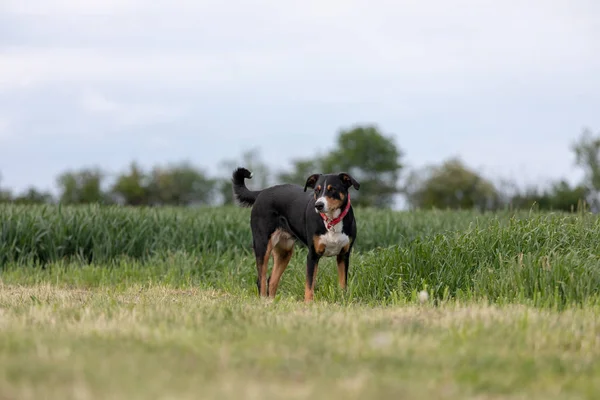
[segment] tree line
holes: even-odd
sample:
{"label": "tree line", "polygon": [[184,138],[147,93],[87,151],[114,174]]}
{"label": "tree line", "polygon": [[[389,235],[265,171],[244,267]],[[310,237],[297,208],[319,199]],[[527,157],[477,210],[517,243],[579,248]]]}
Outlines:
{"label": "tree line", "polygon": [[79,204],[96,203],[135,206],[192,206],[227,205],[232,203],[230,173],[238,165],[245,166],[254,172],[255,178],[247,182],[251,188],[261,188],[272,184],[287,182],[303,185],[307,177],[314,172],[348,172],[361,182],[361,191],[353,193],[353,201],[356,205],[371,207],[392,207],[396,196],[404,196],[411,208],[467,209],[494,210],[508,207],[516,209],[536,207],[540,209],[572,211],[585,203],[594,210],[599,209],[598,193],[600,189],[600,135],[593,135],[589,129],[584,129],[579,139],[572,144],[573,160],[585,173],[583,181],[576,185],[571,185],[564,179],[557,180],[545,188],[532,187],[521,189],[510,182],[495,183],[466,165],[458,158],[449,158],[439,164],[409,171],[403,162],[405,154],[390,135],[384,135],[376,125],[358,125],[338,131],[333,147],[329,151],[293,161],[290,169],[274,171],[263,162],[257,150],[248,150],[237,159],[225,160],[218,165],[223,174],[211,177],[204,169],[186,161],[144,169],[135,162],[111,180],[106,172],[94,166],[66,171],[57,177],[58,193],[56,197],[32,187],[19,194],[14,194],[0,185],[0,201],[24,204],[42,204],[46,203]]}

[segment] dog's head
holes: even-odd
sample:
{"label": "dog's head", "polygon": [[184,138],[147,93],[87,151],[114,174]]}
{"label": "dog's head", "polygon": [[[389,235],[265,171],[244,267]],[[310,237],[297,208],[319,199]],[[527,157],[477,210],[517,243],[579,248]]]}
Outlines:
{"label": "dog's head", "polygon": [[308,177],[305,184],[304,191],[310,188],[314,190],[315,206],[315,211],[319,213],[333,213],[335,210],[340,209],[346,204],[350,187],[354,187],[357,191],[361,185],[348,173],[343,172],[338,174],[314,174]]}

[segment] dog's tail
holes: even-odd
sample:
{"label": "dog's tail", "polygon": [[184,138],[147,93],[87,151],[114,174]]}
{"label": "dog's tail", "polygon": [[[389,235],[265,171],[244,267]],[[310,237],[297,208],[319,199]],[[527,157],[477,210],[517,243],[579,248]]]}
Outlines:
{"label": "dog's tail", "polygon": [[246,179],[252,179],[252,173],[245,168],[239,167],[234,171],[232,175],[233,193],[234,198],[237,204],[242,207],[252,207],[258,195],[262,191],[252,191],[247,188],[244,181]]}

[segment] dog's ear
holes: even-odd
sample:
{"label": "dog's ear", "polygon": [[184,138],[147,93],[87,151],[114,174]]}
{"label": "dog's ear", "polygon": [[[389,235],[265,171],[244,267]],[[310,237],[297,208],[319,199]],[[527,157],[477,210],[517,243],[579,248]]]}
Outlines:
{"label": "dog's ear", "polygon": [[316,183],[321,175],[322,174],[314,174],[310,176],[309,176],[305,183],[304,190],[306,193],[307,188],[314,188]]}
{"label": "dog's ear", "polygon": [[350,175],[347,173],[343,172],[338,175],[339,177],[347,188],[348,188],[353,185],[354,189],[359,190],[360,185],[361,184],[357,181]]}

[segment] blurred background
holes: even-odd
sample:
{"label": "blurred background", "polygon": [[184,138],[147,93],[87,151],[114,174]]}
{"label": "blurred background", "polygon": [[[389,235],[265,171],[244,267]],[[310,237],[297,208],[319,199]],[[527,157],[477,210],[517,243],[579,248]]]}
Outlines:
{"label": "blurred background", "polygon": [[231,170],[241,164],[254,172],[253,189],[284,181],[302,184],[311,173],[347,171],[362,183],[352,199],[362,206],[398,208],[474,208],[489,210],[509,207],[571,210],[584,199],[597,211],[600,186],[600,2],[594,0],[518,1],[464,0],[330,1],[178,0],[3,0],[0,6],[0,201],[26,203],[84,203],[205,206],[231,203]]}

